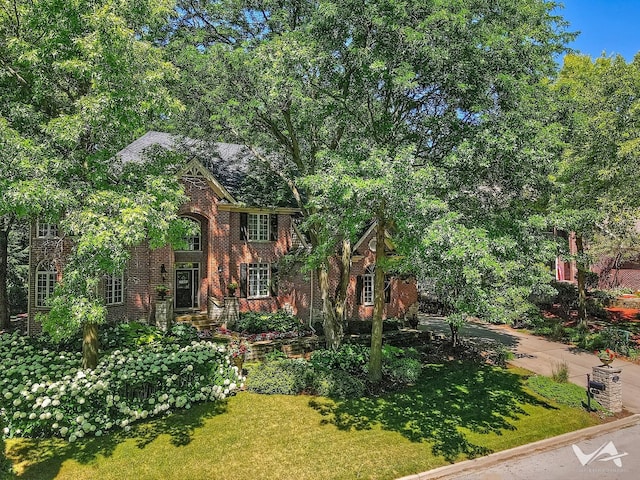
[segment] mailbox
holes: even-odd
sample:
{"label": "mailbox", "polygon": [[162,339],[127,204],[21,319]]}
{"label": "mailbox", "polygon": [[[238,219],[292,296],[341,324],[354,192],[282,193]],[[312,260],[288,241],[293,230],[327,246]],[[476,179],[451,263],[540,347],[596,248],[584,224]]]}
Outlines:
{"label": "mailbox", "polygon": [[593,381],[589,381],[588,384],[589,390],[592,394],[596,394],[601,392],[605,390],[606,388],[605,384],[601,382]]}

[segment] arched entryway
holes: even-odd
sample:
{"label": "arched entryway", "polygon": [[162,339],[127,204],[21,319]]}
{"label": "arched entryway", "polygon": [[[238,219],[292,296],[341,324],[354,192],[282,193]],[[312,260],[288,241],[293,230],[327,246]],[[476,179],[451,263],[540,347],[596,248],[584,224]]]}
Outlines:
{"label": "arched entryway", "polygon": [[184,239],[187,247],[183,250],[175,250],[174,271],[174,294],[175,310],[182,311],[199,310],[203,303],[201,296],[203,279],[206,278],[208,239],[203,233],[208,231],[208,222],[206,218],[194,213],[182,215],[182,218],[192,221],[197,227],[197,233]]}

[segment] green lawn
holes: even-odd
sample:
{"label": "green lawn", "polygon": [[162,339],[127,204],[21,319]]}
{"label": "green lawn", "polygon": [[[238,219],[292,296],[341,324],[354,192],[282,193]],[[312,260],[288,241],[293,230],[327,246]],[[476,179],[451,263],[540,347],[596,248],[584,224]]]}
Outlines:
{"label": "green lawn", "polygon": [[519,372],[453,363],[427,366],[419,385],[385,397],[336,402],[325,398],[304,396],[266,396],[242,392],[223,405],[204,404],[166,418],[137,425],[129,432],[70,444],[59,440],[8,440],[6,449],[22,479],[173,479],[186,480],[209,479],[349,479],[358,478],[389,479],[434,468],[450,462],[485,454],[596,424],[597,419],[583,411],[548,402],[525,388]]}

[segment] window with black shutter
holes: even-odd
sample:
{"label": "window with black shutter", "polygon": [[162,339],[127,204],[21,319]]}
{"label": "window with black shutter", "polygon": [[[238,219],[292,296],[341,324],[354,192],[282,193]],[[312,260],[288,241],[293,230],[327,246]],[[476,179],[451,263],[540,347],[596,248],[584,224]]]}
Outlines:
{"label": "window with black shutter", "polygon": [[385,303],[390,303],[391,299],[391,276],[387,275],[385,275],[384,284],[384,293]]}
{"label": "window with black shutter", "polygon": [[244,263],[240,265],[240,296],[246,299],[248,288],[248,264]]}
{"label": "window with black shutter", "polygon": [[278,265],[274,262],[272,265],[271,263],[270,282],[270,290],[271,296],[276,297],[278,296]]}
{"label": "window with black shutter", "polygon": [[363,276],[360,275],[356,276],[356,304],[361,305],[362,303],[363,280],[363,278],[361,277]]}
{"label": "window with black shutter", "polygon": [[277,241],[278,239],[278,215],[276,214],[270,214],[270,240],[273,241]]}
{"label": "window with black shutter", "polygon": [[246,241],[249,239],[248,232],[248,213],[244,212],[240,212],[240,236],[241,240]]}

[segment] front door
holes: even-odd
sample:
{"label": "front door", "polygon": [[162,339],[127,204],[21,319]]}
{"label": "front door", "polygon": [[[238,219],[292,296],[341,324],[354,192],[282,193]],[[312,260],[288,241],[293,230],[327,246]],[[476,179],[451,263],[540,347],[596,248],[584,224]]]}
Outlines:
{"label": "front door", "polygon": [[199,279],[199,264],[195,263],[183,263],[176,264],[175,277],[175,309],[188,309],[198,307]]}

